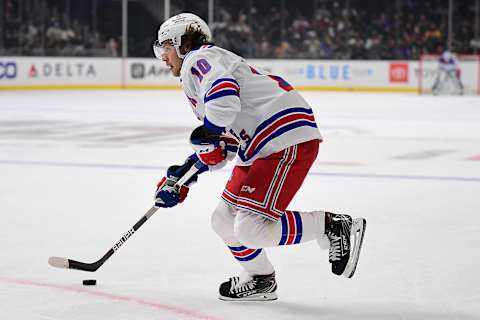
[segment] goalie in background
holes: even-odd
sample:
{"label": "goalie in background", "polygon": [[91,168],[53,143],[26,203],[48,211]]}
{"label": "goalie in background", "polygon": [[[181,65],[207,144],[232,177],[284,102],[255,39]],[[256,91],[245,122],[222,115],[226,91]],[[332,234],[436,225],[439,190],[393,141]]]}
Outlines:
{"label": "goalie in background", "polygon": [[436,79],[432,88],[432,93],[435,95],[445,93],[453,93],[463,95],[464,88],[460,78],[461,72],[457,58],[450,51],[446,51],[440,56],[439,61],[438,70]]}

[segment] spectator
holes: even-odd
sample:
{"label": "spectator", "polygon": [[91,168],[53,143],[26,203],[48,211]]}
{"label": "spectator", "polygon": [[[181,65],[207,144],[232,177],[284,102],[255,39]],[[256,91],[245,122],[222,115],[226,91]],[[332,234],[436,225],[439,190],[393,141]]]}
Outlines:
{"label": "spectator", "polygon": [[[446,45],[448,2],[440,0],[379,2],[375,0],[325,1],[284,1],[282,6],[275,0],[252,2],[247,11],[243,2],[235,1],[215,1],[215,22],[211,25],[216,43],[247,58],[339,59],[418,59],[421,53],[441,53]],[[119,56],[120,21],[107,21],[104,25],[113,25],[110,33],[91,22],[91,10],[86,10],[83,16],[70,9],[70,16],[66,14],[63,0],[23,0],[21,7],[19,1],[5,0],[3,15],[3,52],[8,54],[84,56],[88,55]],[[473,17],[473,7],[459,0],[455,0],[453,45],[456,52],[473,53],[473,21],[469,17]],[[131,36],[128,40],[130,51],[139,56],[151,56],[150,50],[145,50],[145,43],[151,43],[152,39]],[[151,26],[145,24],[143,16],[130,15],[131,25],[140,28],[145,25],[150,30]],[[206,12],[207,1],[190,6],[193,9]],[[153,17],[146,4],[149,0],[143,0],[144,11],[156,21],[159,17]],[[104,13],[113,11],[106,2]],[[78,7],[89,7],[83,1]],[[109,20],[103,16],[97,21]]]}

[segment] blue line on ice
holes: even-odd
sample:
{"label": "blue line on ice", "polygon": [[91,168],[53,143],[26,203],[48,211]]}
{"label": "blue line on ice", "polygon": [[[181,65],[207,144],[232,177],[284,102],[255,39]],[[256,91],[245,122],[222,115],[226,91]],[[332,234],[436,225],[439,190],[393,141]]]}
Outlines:
{"label": "blue line on ice", "polygon": [[[59,162],[49,161],[35,161],[13,160],[0,160],[0,164],[10,165],[27,166],[37,166],[60,167],[92,168],[111,169],[121,169],[144,170],[166,170],[167,166],[122,164],[94,163]],[[419,180],[444,181],[465,182],[480,182],[480,177],[466,177],[444,176],[403,175],[389,174],[361,173],[324,172],[315,171],[311,171],[308,173],[312,175],[323,176],[345,177],[358,178],[383,179]],[[227,170],[219,170],[226,172]]]}

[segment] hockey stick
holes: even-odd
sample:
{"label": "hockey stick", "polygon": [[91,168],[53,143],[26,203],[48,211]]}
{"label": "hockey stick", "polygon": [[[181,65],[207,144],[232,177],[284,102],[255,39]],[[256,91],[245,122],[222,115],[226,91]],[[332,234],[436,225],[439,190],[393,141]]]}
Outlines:
{"label": "hockey stick", "polygon": [[[129,239],[158,209],[157,207],[152,207],[138,220],[132,228],[125,233],[105,255],[98,260],[92,263],[86,263],[62,257],[49,257],[48,263],[52,266],[58,268],[73,269],[91,272],[95,272],[100,267]],[[179,180],[174,186],[178,188],[184,184],[198,172],[204,165],[201,161],[197,161]]]}

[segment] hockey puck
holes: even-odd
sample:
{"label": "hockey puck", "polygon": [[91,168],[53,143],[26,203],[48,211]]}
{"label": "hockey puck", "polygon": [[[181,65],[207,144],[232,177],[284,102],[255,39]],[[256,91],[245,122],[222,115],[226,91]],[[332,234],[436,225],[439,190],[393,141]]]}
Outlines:
{"label": "hockey puck", "polygon": [[84,280],[82,281],[83,285],[87,286],[91,286],[96,285],[96,280],[92,279],[88,279],[90,280]]}

